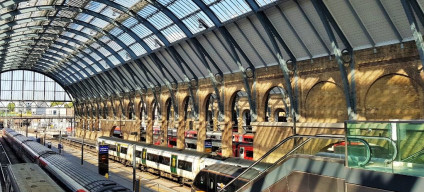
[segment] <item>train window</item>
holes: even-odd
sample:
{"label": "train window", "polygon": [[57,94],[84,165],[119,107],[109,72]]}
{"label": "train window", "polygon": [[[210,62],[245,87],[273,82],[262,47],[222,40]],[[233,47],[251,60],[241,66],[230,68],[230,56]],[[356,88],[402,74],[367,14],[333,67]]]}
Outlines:
{"label": "train window", "polygon": [[159,163],[166,165],[169,165],[170,163],[170,158],[169,157],[159,156]]}
{"label": "train window", "polygon": [[244,141],[247,142],[253,142],[253,138],[244,138]]}
{"label": "train window", "polygon": [[212,176],[211,174],[209,177],[209,189],[214,191],[214,178],[210,176]]}
{"label": "train window", "polygon": [[169,141],[169,145],[176,146],[177,145],[176,141]]}
{"label": "train window", "polygon": [[125,147],[121,147],[121,153],[126,154],[127,154],[127,148]]}
{"label": "train window", "polygon": [[136,154],[135,152],[136,157],[141,157],[141,153],[143,152],[136,150]]}
{"label": "train window", "polygon": [[147,160],[157,162],[159,161],[159,156],[155,154],[147,153]]}
{"label": "train window", "polygon": [[192,171],[192,163],[187,161],[179,160],[178,163],[178,168],[181,169],[188,171]]}
{"label": "train window", "polygon": [[253,151],[246,150],[246,152],[245,156],[248,157],[253,158]]}
{"label": "train window", "polygon": [[109,150],[114,151],[116,151],[116,146],[114,145],[110,145]]}

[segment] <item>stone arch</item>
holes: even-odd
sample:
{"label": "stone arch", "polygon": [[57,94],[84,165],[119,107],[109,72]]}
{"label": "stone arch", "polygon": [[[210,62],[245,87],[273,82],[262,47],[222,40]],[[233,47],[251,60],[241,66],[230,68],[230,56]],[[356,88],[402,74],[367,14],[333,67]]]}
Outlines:
{"label": "stone arch", "polygon": [[135,118],[135,112],[134,105],[132,101],[130,101],[127,105],[127,116],[129,120],[134,120]]}
{"label": "stone arch", "polygon": [[[287,111],[285,109],[281,108],[277,108],[273,110],[271,114],[272,114],[273,118],[273,121],[276,122],[287,122]],[[281,114],[282,113],[284,114]]]}
{"label": "stone arch", "polygon": [[[281,86],[272,86],[266,91],[264,95],[264,99],[262,100],[261,105],[264,106],[263,109],[264,110],[263,117],[264,121],[275,121],[274,114],[276,109],[282,108],[286,113],[286,119],[289,115],[289,113],[290,107],[289,109],[290,104],[290,100],[287,94],[287,91]],[[272,107],[270,108],[267,106],[270,105],[270,99],[272,100],[271,103]],[[284,98],[282,93],[281,92],[284,92]],[[276,88],[279,88],[279,90],[276,90]],[[275,91],[275,94],[271,93]],[[281,91],[280,92],[280,93],[278,92],[276,91]]]}
{"label": "stone arch", "polygon": [[305,107],[303,112],[307,122],[319,122],[328,123],[343,122],[348,119],[347,108],[345,97],[343,90],[340,86],[333,82],[329,81],[322,81],[316,83],[308,92],[306,96],[305,103]]}
{"label": "stone arch", "polygon": [[423,101],[423,88],[412,78],[406,75],[395,73],[391,73],[380,77],[371,84],[367,90],[364,101],[364,115],[367,120],[378,120],[401,119],[422,119],[424,114],[422,109]]}
{"label": "stone arch", "polygon": [[[204,104],[202,113],[204,113],[204,119],[207,132],[213,130],[214,124],[214,122],[217,117],[214,113],[219,111],[218,107],[214,108],[215,106],[215,102],[217,102],[216,94],[214,93],[209,93],[206,97]],[[211,103],[212,99],[214,99],[212,105]]]}
{"label": "stone arch", "polygon": [[115,125],[111,127],[110,132],[111,133],[109,133],[111,137],[115,137],[122,138],[123,136],[121,128],[118,126]]}
{"label": "stone arch", "polygon": [[[242,89],[243,90],[238,90],[234,92],[230,98],[229,113],[225,113],[230,115],[230,121],[232,121],[232,126],[233,132],[239,132],[242,130],[243,120],[242,116],[242,112],[245,108],[250,110],[250,106],[248,100],[247,93]],[[236,102],[238,102],[237,104],[236,106]],[[237,99],[238,101],[235,100]],[[249,115],[250,117],[250,112]]]}

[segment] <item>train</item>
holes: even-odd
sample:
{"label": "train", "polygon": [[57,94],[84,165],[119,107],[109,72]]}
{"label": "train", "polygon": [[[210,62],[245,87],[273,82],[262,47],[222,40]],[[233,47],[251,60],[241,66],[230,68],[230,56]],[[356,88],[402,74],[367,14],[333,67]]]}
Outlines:
{"label": "train", "polygon": [[[135,155],[136,166],[142,170],[149,171],[176,180],[180,183],[192,184],[192,182],[199,171],[204,168],[214,164],[222,164],[233,165],[239,167],[249,167],[254,161],[239,158],[231,157],[212,156],[211,154],[199,152],[191,150],[187,150],[172,148],[139,142],[130,141],[112,137],[103,137],[105,136],[97,138],[97,148],[101,145],[109,145],[109,158],[129,166],[133,164],[133,155]],[[259,170],[268,166],[265,162],[255,167]],[[135,148],[135,154],[134,153],[134,146]]]}
{"label": "train", "polygon": [[[232,148],[233,156],[249,160],[253,160],[253,145],[254,133],[238,133],[234,132],[232,138]],[[206,139],[210,140],[212,144],[212,152],[218,155],[222,155],[221,149],[222,135],[221,131],[207,131],[206,134]],[[190,130],[185,132],[185,145],[186,149],[191,149],[196,150],[197,144],[197,131],[193,130]]]}
{"label": "train", "polygon": [[[196,176],[191,189],[192,192],[214,192],[221,191],[227,183],[228,183],[243,172],[247,168],[243,167],[240,167],[232,165],[220,164],[216,164],[205,168],[199,171],[199,172]],[[256,176],[260,174],[260,170],[250,169],[225,189],[225,192],[231,192],[235,191],[240,188],[245,184]]]}
{"label": "train", "polygon": [[21,163],[19,164],[7,165],[7,170],[5,176],[5,192],[17,192],[38,191],[45,191],[64,192],[64,190],[47,175],[38,165],[31,163]]}
{"label": "train", "polygon": [[3,139],[10,144],[11,148],[15,151],[16,155],[25,161],[37,164],[53,177],[61,183],[67,191],[87,192],[91,192],[112,191],[110,192],[119,191],[130,192],[130,190],[111,180],[108,180],[102,176],[96,173],[86,169],[67,160],[67,159],[41,144],[18,133],[11,129],[3,129]]}

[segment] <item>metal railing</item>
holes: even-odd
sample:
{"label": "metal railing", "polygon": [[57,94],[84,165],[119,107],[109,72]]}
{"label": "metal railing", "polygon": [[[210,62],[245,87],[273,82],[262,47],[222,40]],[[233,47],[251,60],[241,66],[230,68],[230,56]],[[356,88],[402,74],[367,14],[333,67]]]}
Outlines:
{"label": "metal railing", "polygon": [[[256,165],[258,164],[276,150],[284,144],[289,141],[296,138],[305,138],[307,139],[298,144],[292,149],[275,162],[266,168],[262,171],[258,175],[253,178],[241,188],[248,185],[253,181],[254,181],[276,165],[280,163],[285,160],[285,159],[307,143],[312,139],[338,139],[342,140],[345,139],[345,135],[293,135],[284,139],[272,148],[256,161],[242,172],[242,173],[237,176],[224,186],[220,191],[221,192],[225,191],[230,185],[236,181],[242,176]],[[368,147],[368,151],[370,151],[369,145]]]}

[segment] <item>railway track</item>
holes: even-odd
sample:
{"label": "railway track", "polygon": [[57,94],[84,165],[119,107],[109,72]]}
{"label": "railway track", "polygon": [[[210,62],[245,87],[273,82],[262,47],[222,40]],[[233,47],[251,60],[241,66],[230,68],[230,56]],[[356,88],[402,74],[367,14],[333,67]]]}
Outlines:
{"label": "railway track", "polygon": [[1,178],[1,187],[2,191],[5,191],[5,180],[7,172],[7,166],[13,163],[17,163],[16,162],[12,162],[10,158],[9,157],[10,151],[11,153],[10,149],[4,141],[3,138],[0,138],[0,160]]}

